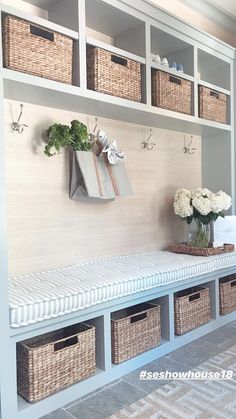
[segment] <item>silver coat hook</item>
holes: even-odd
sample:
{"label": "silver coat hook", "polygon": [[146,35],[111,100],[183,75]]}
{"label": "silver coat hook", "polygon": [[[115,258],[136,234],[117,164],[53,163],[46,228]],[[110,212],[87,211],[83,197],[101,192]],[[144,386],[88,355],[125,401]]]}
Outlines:
{"label": "silver coat hook", "polygon": [[12,123],[12,129],[20,134],[24,133],[23,132],[25,127],[27,127],[29,126],[25,124],[21,124],[20,122],[23,112],[23,106],[25,105],[21,104],[20,105],[20,113],[18,118],[17,121]]}
{"label": "silver coat hook", "polygon": [[194,152],[198,150],[197,149],[193,147],[191,147],[191,145],[193,141],[193,137],[191,134],[191,139],[189,143],[190,144],[186,144],[186,139],[184,136],[184,145],[183,150],[184,154],[187,154],[192,155],[196,153]]}
{"label": "silver coat hook", "polygon": [[97,135],[95,133],[97,129],[98,123],[98,119],[99,118],[95,117],[95,123],[92,133],[89,134],[89,140],[91,141],[95,141],[97,139]]}
{"label": "silver coat hook", "polygon": [[150,144],[150,140],[152,136],[152,130],[150,127],[150,132],[148,138],[144,141],[141,143],[141,148],[149,150],[153,150],[153,149],[156,145],[156,143],[151,142]]}

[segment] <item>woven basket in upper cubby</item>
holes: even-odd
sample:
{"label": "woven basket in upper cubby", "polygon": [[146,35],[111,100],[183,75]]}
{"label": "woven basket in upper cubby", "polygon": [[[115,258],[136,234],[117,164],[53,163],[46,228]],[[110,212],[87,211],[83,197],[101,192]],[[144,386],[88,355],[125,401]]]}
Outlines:
{"label": "woven basket in upper cubby", "polygon": [[152,105],[173,111],[187,114],[192,115],[192,82],[171,74],[152,68]]}
{"label": "woven basket in upper cubby", "polygon": [[112,343],[112,363],[117,364],[135,356],[145,351],[152,349],[160,344],[161,337],[160,306],[148,303],[144,303],[118,311],[112,314],[111,321]]}
{"label": "woven basket in upper cubby", "polygon": [[236,274],[232,274],[225,277],[220,278],[219,286],[220,298],[220,315],[224,315],[231,312],[236,310]]}
{"label": "woven basket in upper cubby", "polygon": [[227,124],[227,96],[224,94],[211,89],[204,86],[199,86],[199,117],[217,122]]}
{"label": "woven basket in upper cubby", "polygon": [[133,60],[112,53],[106,50],[96,47],[87,45],[87,85],[88,89],[115,96],[139,102],[141,101],[141,64]]}
{"label": "woven basket in upper cubby", "polygon": [[82,379],[89,377],[95,373],[95,327],[82,323],[75,325],[23,341],[17,344],[17,377],[18,393],[29,402],[36,402],[48,396],[53,393],[65,388]]}
{"label": "woven basket in upper cubby", "polygon": [[175,335],[181,335],[203,324],[208,322],[210,319],[210,301],[209,288],[199,287],[194,287],[176,293],[174,301],[175,317]]}
{"label": "woven basket in upper cubby", "polygon": [[10,16],[5,16],[3,23],[3,40],[4,66],[10,69],[53,80],[64,83],[72,84],[72,60],[73,40],[66,36],[34,25],[24,20]]}

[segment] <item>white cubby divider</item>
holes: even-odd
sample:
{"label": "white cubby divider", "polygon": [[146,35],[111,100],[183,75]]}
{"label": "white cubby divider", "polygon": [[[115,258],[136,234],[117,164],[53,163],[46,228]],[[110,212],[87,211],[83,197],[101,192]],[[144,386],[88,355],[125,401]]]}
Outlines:
{"label": "white cubby divider", "polygon": [[[151,27],[151,53],[155,55],[158,54],[162,59],[167,58],[170,69],[173,63],[183,66],[183,73],[190,76],[194,77],[194,55],[193,51],[194,49],[193,45],[187,43],[166,32],[155,27]],[[173,71],[176,73],[176,71],[172,70]]]}

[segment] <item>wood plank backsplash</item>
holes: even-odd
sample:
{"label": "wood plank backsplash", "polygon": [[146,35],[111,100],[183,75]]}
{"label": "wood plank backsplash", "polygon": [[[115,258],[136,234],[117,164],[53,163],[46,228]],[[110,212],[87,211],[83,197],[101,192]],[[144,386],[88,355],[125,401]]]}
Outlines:
{"label": "wood plank backsplash", "polygon": [[163,248],[168,243],[178,239],[183,239],[185,226],[178,217],[174,216],[172,203],[175,190],[179,187],[191,188],[201,186],[201,137],[193,136],[193,145],[197,150],[194,155],[183,154],[184,134],[171,131],[153,128],[152,141],[157,143],[153,151],[141,150],[141,142],[145,140],[150,132],[148,127],[105,119],[98,119],[98,128],[104,130],[111,137],[116,138],[119,146],[127,154],[126,167],[133,189],[133,195],[110,202],[94,203],[83,203],[70,200],[68,196],[69,172],[67,151],[49,159],[43,154],[46,128],[54,122],[68,123],[75,118],[89,125],[91,131],[94,126],[94,117],[25,103],[22,121],[30,126],[20,135],[11,131],[11,122],[18,118],[19,109],[19,102],[5,100],[6,157],[8,220],[9,275],[16,275],[29,273],[76,263],[82,260],[88,260],[112,255],[125,254]]}

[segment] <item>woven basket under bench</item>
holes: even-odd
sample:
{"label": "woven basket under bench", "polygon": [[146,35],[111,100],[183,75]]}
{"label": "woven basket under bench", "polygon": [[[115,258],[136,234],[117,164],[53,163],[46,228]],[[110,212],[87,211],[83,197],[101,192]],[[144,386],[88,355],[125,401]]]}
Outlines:
{"label": "woven basket under bench", "polygon": [[29,402],[36,402],[54,393],[67,387],[80,380],[95,374],[95,327],[82,323],[17,343],[17,377],[18,393]]}
{"label": "woven basket under bench", "polygon": [[192,82],[184,79],[178,76],[172,75],[163,71],[157,70],[152,67],[152,105],[177,112],[183,113],[191,115],[192,113]]}
{"label": "woven basket under bench", "polygon": [[112,362],[116,364],[120,363],[141,353],[151,349],[159,345],[161,338],[160,310],[160,306],[149,303],[144,303],[112,313],[111,322],[112,346]]}
{"label": "woven basket under bench", "polygon": [[88,89],[115,96],[139,102],[141,101],[141,64],[133,60],[112,53],[106,50],[96,47],[88,45],[87,48],[87,85]]}
{"label": "woven basket under bench", "polygon": [[236,310],[236,274],[232,274],[225,277],[220,278],[219,284],[220,300],[220,315],[224,315],[231,312]]}
{"label": "woven basket under bench", "polygon": [[175,311],[175,335],[181,335],[193,329],[210,321],[210,301],[209,288],[199,287],[195,287],[178,292],[175,295],[174,307]]}
{"label": "woven basket under bench", "polygon": [[5,16],[3,23],[3,42],[4,64],[6,68],[57,81],[68,84],[72,84],[72,58],[73,40],[65,35],[50,31],[41,27],[31,24],[31,23],[12,16]]}

